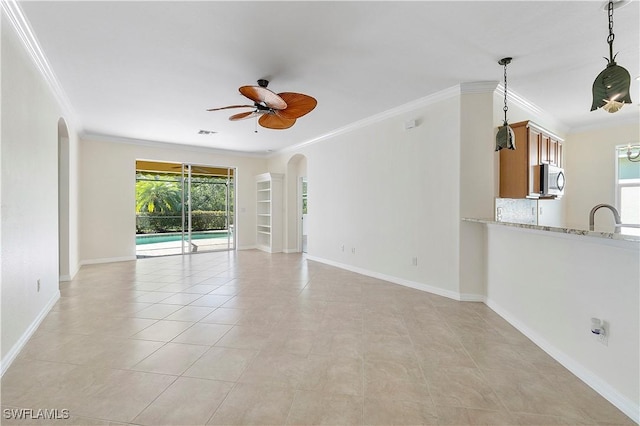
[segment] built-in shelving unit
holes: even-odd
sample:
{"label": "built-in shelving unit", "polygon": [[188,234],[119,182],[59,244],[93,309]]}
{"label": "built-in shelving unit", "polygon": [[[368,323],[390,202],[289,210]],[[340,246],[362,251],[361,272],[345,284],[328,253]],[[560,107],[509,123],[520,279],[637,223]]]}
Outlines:
{"label": "built-in shelving unit", "polygon": [[267,173],[256,176],[257,212],[257,225],[256,244],[259,249],[273,253],[282,251],[282,230],[283,214],[282,210],[283,194],[283,181],[284,177],[282,174]]}

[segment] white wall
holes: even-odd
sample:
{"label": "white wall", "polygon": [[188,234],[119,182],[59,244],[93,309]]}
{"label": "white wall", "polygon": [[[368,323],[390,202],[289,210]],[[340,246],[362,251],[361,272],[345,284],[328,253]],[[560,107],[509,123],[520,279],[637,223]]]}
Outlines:
{"label": "white wall", "polygon": [[[460,100],[458,95],[386,118],[270,159],[268,170],[285,174],[288,160],[296,153],[306,155],[309,184],[309,256],[328,262],[410,283],[417,283],[438,292],[457,298],[459,287],[458,269],[450,265],[458,265],[460,161]],[[417,120],[417,127],[405,131],[404,123],[408,120]],[[418,266],[412,266],[412,257],[418,257]]]}
{"label": "white wall", "polygon": [[255,176],[266,169],[266,158],[241,157],[192,147],[169,146],[165,144],[139,144],[109,141],[81,140],[80,199],[81,213],[81,263],[89,263],[131,259],[135,259],[135,159],[194,163],[215,166],[237,167],[237,199],[236,203],[238,248],[250,248],[255,246],[256,211],[255,206]]}
{"label": "white wall", "polygon": [[68,172],[69,178],[69,232],[68,236],[69,242],[69,251],[68,255],[69,263],[69,278],[73,278],[80,268],[80,244],[81,224],[80,217],[81,213],[80,208],[80,185],[81,181],[80,172],[80,154],[79,139],[76,132],[71,132],[69,143],[69,168]]}
{"label": "white wall", "polygon": [[[482,93],[461,94],[461,123],[460,178],[460,217],[481,218],[489,218],[493,216],[494,199],[497,193],[499,155],[494,152],[495,144],[495,127],[493,123],[493,90]],[[460,273],[460,288],[461,298],[465,300],[479,300],[485,292],[486,263],[485,254],[485,229],[463,221],[460,225],[460,253],[458,266]]]}
{"label": "white wall", "polygon": [[59,186],[59,272],[61,281],[70,281],[79,269],[79,191],[79,177],[78,138],[75,132],[69,133],[70,124],[66,122],[64,118],[60,118],[58,124],[58,141],[59,145],[58,156]]}
{"label": "white wall", "polygon": [[301,194],[300,179],[307,176],[307,158],[300,154],[297,154],[288,161],[286,167],[285,187],[284,226],[284,252],[298,252],[302,250],[301,243],[301,221],[300,200]]}
{"label": "white wall", "polygon": [[[622,145],[640,141],[640,131],[639,122],[626,125],[578,132],[569,135],[565,144],[565,150],[567,181],[566,199],[567,205],[566,217],[568,223],[588,230],[589,211],[597,204],[604,203],[615,205],[615,146]],[[607,210],[601,210],[596,214],[595,229],[607,232],[612,232],[614,223],[612,214]],[[593,113],[605,113],[600,110]]]}
{"label": "white wall", "polygon": [[[62,113],[49,87],[25,50],[3,12],[1,48],[2,56],[1,70],[2,85],[1,149],[2,195],[1,233],[2,263],[1,303],[2,333],[1,339],[2,371],[4,372],[21,347],[59,295],[58,280],[58,121]],[[36,283],[39,278],[41,285],[39,293]]]}
{"label": "white wall", "polygon": [[[509,321],[578,376],[606,397],[638,422],[639,380],[640,316],[639,299],[640,267],[639,244],[631,242],[614,241],[591,237],[556,234],[542,231],[530,231],[497,225],[488,226],[488,277],[487,304]],[[610,325],[608,346],[604,346],[596,340],[590,331],[590,321],[592,317],[602,318]]]}

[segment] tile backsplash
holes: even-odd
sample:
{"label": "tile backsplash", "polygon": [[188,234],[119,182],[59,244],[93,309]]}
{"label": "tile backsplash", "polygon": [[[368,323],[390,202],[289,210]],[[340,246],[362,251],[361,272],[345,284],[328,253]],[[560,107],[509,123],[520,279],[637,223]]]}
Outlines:
{"label": "tile backsplash", "polygon": [[537,225],[538,220],[537,213],[537,200],[531,199],[518,199],[496,198],[495,203],[495,220],[499,222],[505,222]]}

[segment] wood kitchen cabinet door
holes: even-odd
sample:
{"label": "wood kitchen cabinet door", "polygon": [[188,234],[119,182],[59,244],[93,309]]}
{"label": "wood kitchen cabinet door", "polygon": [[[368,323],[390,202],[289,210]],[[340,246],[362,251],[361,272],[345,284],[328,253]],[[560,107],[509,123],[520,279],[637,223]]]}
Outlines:
{"label": "wood kitchen cabinet door", "polygon": [[563,145],[562,141],[556,141],[556,152],[555,150],[556,163],[557,167],[563,167]]}
{"label": "wood kitchen cabinet door", "polygon": [[527,173],[528,175],[525,196],[529,196],[539,191],[539,185],[535,185],[539,180],[539,174],[536,174],[537,169],[534,167],[542,163],[541,162],[544,154],[544,141],[545,135],[533,128],[528,128],[528,163],[526,166]]}
{"label": "wood kitchen cabinet door", "polygon": [[524,198],[528,196],[533,189],[535,178],[533,168],[528,165],[538,164],[539,160],[539,141],[541,133],[534,129],[528,126],[526,121],[510,125],[514,132],[516,143],[516,149],[512,150],[504,149],[500,151],[500,189],[499,194],[501,198]]}
{"label": "wood kitchen cabinet door", "polygon": [[528,128],[528,137],[527,141],[528,147],[528,159],[530,165],[535,165],[540,164],[541,158],[541,140],[542,134],[533,128]]}
{"label": "wood kitchen cabinet door", "polygon": [[556,166],[558,165],[557,160],[557,147],[558,141],[552,138],[549,138],[549,146],[548,150],[549,154],[549,164]]}
{"label": "wood kitchen cabinet door", "polygon": [[551,154],[551,138],[547,135],[541,134],[540,153],[540,160],[539,164],[551,163],[551,158],[553,157]]}

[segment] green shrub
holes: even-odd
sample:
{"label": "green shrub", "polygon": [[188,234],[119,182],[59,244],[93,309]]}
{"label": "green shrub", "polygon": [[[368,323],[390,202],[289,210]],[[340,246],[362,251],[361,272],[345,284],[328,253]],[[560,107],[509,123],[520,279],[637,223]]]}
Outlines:
{"label": "green shrub", "polygon": [[[181,215],[161,213],[136,213],[136,232],[139,234],[173,232],[180,232],[182,229],[182,219]],[[223,230],[227,229],[226,211],[192,211],[192,231]],[[229,218],[229,225],[233,225],[233,216]]]}

